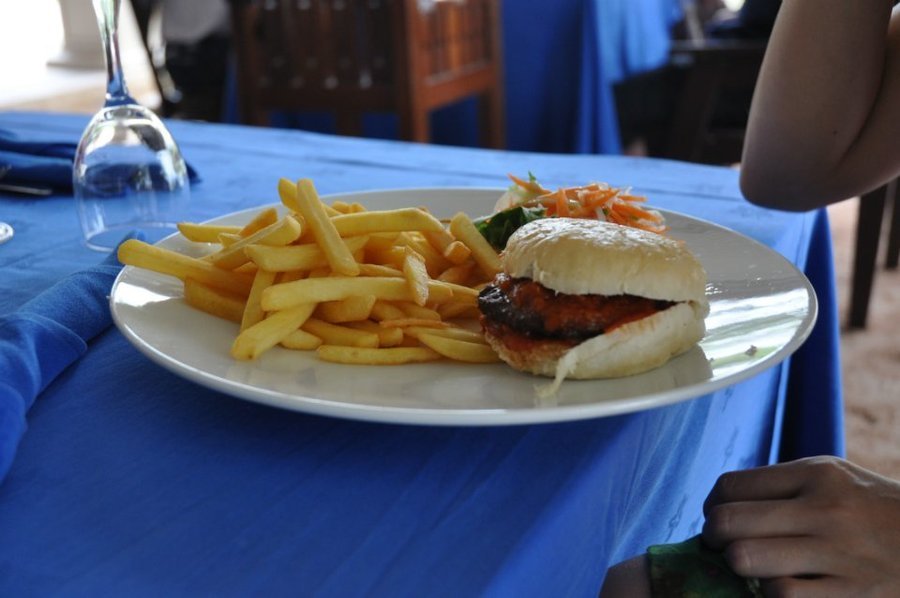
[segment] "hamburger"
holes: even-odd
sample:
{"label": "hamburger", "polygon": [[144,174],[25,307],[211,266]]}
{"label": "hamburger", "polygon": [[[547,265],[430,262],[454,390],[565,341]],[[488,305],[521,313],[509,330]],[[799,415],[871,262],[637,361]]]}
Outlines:
{"label": "hamburger", "polygon": [[512,234],[501,257],[503,269],[480,293],[478,300],[484,336],[501,358],[513,368],[538,375],[556,378],[557,385],[564,378],[588,379],[628,376],[656,368],[695,345],[705,334],[704,319],[710,309],[705,295],[706,273],[697,258],[680,242],[653,232],[601,221],[558,217],[531,221]]}

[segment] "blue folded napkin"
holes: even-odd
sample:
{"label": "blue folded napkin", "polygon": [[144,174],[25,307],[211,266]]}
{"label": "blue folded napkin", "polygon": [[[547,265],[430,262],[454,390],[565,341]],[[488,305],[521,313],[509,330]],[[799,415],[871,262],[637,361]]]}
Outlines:
{"label": "blue folded napkin", "polygon": [[[42,132],[31,134],[25,139],[13,132],[5,129],[0,129],[0,173],[9,167],[4,176],[0,177],[0,183],[42,187],[49,187],[61,193],[72,193],[72,172],[74,159],[77,148],[78,139],[68,140],[55,139]],[[191,182],[195,183],[200,180],[196,170],[187,163],[188,172]]]}
{"label": "blue folded napkin", "polygon": [[114,280],[122,267],[113,251],[105,260],[96,266],[71,274],[12,313],[0,317],[0,483],[9,470],[19,442],[26,428],[26,414],[38,395],[64,370],[87,351],[87,343],[110,326],[112,322],[108,301],[108,297]]}

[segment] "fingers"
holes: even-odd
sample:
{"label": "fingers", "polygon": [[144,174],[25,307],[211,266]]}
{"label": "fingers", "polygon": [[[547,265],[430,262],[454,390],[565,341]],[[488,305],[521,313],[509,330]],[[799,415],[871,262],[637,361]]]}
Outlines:
{"label": "fingers", "polygon": [[702,534],[705,543],[712,548],[721,549],[731,542],[742,539],[773,537],[814,535],[821,522],[814,519],[810,510],[795,501],[786,500],[764,501],[751,502],[732,502],[714,505],[707,511]]}
{"label": "fingers", "polygon": [[734,572],[744,577],[769,578],[822,575],[835,569],[834,557],[838,556],[822,550],[819,541],[809,537],[783,537],[781,538],[764,538],[741,540],[729,544],[724,551],[725,559]]}
{"label": "fingers", "polygon": [[783,597],[798,598],[820,598],[824,596],[850,596],[854,594],[843,581],[833,577],[800,578],[784,577],[786,578],[766,579],[760,580],[760,585],[764,595],[769,598],[779,598]]}
{"label": "fingers", "polygon": [[731,502],[786,499],[796,496],[804,487],[822,459],[811,458],[768,466],[726,473],[720,476],[704,503],[704,513],[706,514],[713,505]]}

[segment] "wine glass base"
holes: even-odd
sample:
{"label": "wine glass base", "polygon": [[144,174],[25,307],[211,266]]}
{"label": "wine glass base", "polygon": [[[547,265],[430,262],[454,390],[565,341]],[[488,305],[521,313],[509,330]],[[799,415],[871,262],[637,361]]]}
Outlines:
{"label": "wine glass base", "polygon": [[13,237],[14,231],[12,227],[6,223],[0,222],[0,244],[5,243]]}
{"label": "wine glass base", "polygon": [[123,225],[105,229],[85,238],[85,245],[92,250],[102,252],[112,252],[124,240],[129,237],[137,238],[152,244],[157,242],[170,235],[178,232],[176,225],[169,224],[133,225]]}

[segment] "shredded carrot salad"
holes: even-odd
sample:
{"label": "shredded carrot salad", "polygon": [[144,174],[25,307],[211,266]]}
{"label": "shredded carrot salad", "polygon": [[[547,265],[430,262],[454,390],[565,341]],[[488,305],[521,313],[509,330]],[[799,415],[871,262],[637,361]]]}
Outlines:
{"label": "shredded carrot salad", "polygon": [[638,228],[661,234],[668,231],[663,216],[655,210],[639,205],[647,201],[645,197],[633,195],[626,189],[616,188],[603,183],[592,183],[580,186],[562,188],[552,191],[545,188],[535,180],[527,180],[508,174],[510,181],[535,197],[521,201],[520,205],[527,207],[543,207],[549,217],[565,217],[599,219],[622,225]]}

